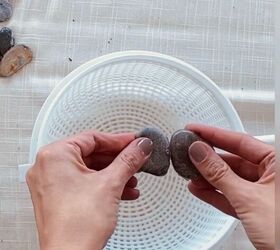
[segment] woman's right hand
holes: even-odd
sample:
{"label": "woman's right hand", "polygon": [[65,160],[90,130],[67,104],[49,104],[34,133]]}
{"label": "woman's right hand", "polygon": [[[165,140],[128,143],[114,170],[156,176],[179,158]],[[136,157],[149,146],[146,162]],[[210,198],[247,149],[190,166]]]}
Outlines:
{"label": "woman's right hand", "polygon": [[190,124],[186,128],[196,133],[202,138],[214,147],[219,148],[230,153],[218,155],[210,146],[203,142],[194,142],[189,149],[189,154],[192,161],[203,176],[199,179],[190,181],[188,187],[191,193],[202,200],[210,204],[223,212],[240,219],[246,231],[249,238],[257,249],[274,249],[275,243],[275,156],[275,151],[273,147],[262,142],[246,134],[228,131],[221,129],[195,124]]}

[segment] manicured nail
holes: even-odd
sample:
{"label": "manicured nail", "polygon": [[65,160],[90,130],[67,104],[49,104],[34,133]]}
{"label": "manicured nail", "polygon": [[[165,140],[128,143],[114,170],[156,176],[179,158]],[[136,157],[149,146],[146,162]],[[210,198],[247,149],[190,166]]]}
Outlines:
{"label": "manicured nail", "polygon": [[150,155],[153,149],[153,143],[150,139],[146,138],[145,138],[141,140],[138,144],[139,147],[146,156]]}
{"label": "manicured nail", "polygon": [[207,156],[208,150],[204,143],[200,142],[196,142],[192,144],[189,149],[189,153],[191,157],[195,162],[199,163],[203,161]]}

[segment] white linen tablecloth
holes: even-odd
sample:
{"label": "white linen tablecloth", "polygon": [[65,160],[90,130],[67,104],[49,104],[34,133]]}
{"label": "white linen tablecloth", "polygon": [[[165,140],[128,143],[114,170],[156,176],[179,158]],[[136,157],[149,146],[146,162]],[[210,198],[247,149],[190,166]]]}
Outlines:
{"label": "white linen tablecloth", "polygon": [[[0,78],[0,249],[38,249],[32,206],[26,185],[17,181],[17,165],[28,161],[29,144],[33,125],[40,108],[50,92],[61,79],[78,66],[91,59],[114,51],[127,50],[150,50],[175,56],[195,66],[213,79],[233,103],[239,114],[247,131],[253,135],[274,134],[274,96],[273,73],[274,25],[273,13],[275,1],[270,0],[105,0],[14,0],[14,14],[9,22],[0,24],[12,28],[17,42],[30,46],[34,53],[34,59],[31,64],[15,75],[9,78]],[[220,249],[240,249],[244,250],[252,248],[240,225]]]}

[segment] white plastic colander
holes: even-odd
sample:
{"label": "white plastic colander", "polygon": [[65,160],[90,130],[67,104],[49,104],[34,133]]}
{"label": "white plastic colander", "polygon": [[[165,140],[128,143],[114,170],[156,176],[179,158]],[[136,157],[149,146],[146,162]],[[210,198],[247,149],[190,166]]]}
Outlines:
{"label": "white plastic colander", "polygon": [[[188,64],[172,57],[152,52],[138,51],[128,51],[115,53],[97,58],[81,66],[71,73],[60,82],[47,99],[38,116],[33,132],[30,150],[30,164],[34,161],[37,150],[43,145],[64,137],[89,129],[94,129],[106,132],[136,132],[147,126],[158,127],[170,137],[173,132],[184,127],[187,123],[197,122],[238,131],[243,131],[243,126],[233,106],[212,81],[202,73]],[[121,202],[117,227],[105,249],[157,250],[162,249],[210,249],[216,247],[220,241],[232,231],[236,223],[234,219],[222,213],[191,195],[187,190],[185,181],[171,168],[165,177],[157,177],[143,173],[137,174],[141,196],[137,201]]]}

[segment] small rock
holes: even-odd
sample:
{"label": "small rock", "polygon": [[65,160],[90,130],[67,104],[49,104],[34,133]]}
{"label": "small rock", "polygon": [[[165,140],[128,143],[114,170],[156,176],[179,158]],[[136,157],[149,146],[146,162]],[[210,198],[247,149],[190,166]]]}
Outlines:
{"label": "small rock", "polygon": [[0,22],[2,22],[6,21],[12,16],[13,8],[11,3],[6,0],[0,0]]}
{"label": "small rock", "polygon": [[186,179],[186,180],[195,178],[199,176],[200,176],[200,174],[190,159],[188,154],[188,150],[192,143],[196,142],[197,141],[203,141],[199,136],[192,132],[187,130],[179,130],[174,133],[171,138],[170,142],[170,146],[171,160],[174,168],[177,173],[181,176]]}
{"label": "small rock", "polygon": [[15,42],[15,40],[12,36],[12,30],[6,27],[0,29],[0,60],[9,49],[14,46]]}
{"label": "small rock", "polygon": [[22,67],[31,62],[33,55],[32,57],[32,52],[29,47],[28,47],[24,45],[17,45],[13,47],[8,51],[7,51],[1,61],[0,66],[0,76],[4,76],[5,77],[10,76],[19,71]]}
{"label": "small rock", "polygon": [[137,138],[141,137],[145,137],[151,139],[153,142],[153,151],[148,161],[140,170],[141,171],[152,174],[152,175],[161,176],[165,175],[168,171],[170,164],[169,143],[169,141],[167,137],[159,130],[155,128],[144,128],[137,136]]}

